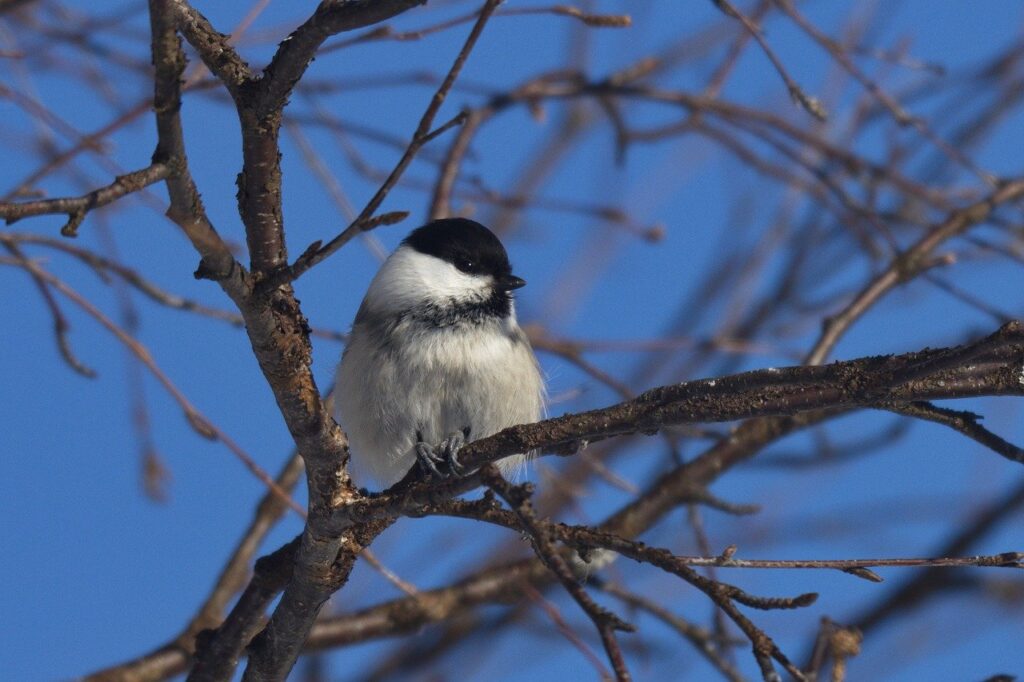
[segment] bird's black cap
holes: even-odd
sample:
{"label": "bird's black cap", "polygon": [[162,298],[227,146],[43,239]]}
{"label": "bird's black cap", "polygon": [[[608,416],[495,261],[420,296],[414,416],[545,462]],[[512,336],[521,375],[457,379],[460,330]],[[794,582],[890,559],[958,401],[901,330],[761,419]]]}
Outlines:
{"label": "bird's black cap", "polygon": [[513,275],[506,251],[499,239],[487,228],[477,222],[463,218],[448,218],[433,221],[413,231],[402,243],[421,253],[434,256],[450,263],[460,270],[470,274],[491,275],[499,286],[507,290],[515,289],[525,285],[525,281]]}

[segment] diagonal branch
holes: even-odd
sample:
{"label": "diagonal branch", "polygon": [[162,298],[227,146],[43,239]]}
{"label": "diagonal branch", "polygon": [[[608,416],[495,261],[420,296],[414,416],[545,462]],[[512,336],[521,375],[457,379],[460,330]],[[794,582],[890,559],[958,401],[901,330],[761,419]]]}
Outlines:
{"label": "diagonal branch", "polygon": [[729,682],[744,682],[745,678],[736,668],[723,650],[723,644],[741,644],[743,640],[725,641],[714,632],[688,622],[652,599],[644,597],[629,591],[618,585],[591,578],[589,582],[598,584],[599,589],[619,599],[633,608],[646,611],[670,627],[691,643],[698,652]]}
{"label": "diagonal branch", "polygon": [[368,26],[389,19],[414,7],[425,4],[427,0],[323,0],[312,15],[285,39],[264,71],[257,115],[261,118],[283,109],[293,89],[313,60],[317,51],[325,40],[335,34]]}
{"label": "diagonal branch", "polygon": [[206,18],[185,0],[168,0],[160,3],[173,18],[176,27],[195,50],[211,73],[221,80],[237,103],[241,98],[244,87],[256,79],[249,66],[240,56],[230,42],[230,36],[218,32]]}
{"label": "diagonal branch", "polygon": [[982,416],[975,413],[939,407],[925,401],[913,401],[915,402],[884,405],[882,407],[895,413],[948,426],[1013,462],[1024,463],[1024,450],[994,433],[978,423]]}
{"label": "diagonal branch", "polygon": [[408,146],[393,170],[351,225],[306,259],[293,265],[290,269],[289,278],[293,280],[335,252],[357,234],[364,229],[364,224],[375,212],[398,181],[421,147],[453,124],[465,122],[465,115],[461,113],[436,131],[432,131],[433,122],[440,108],[458,77],[486,24],[502,0],[486,0],[473,27],[448,72],[423,114]]}
{"label": "diagonal branch", "polygon": [[168,215],[185,233],[202,258],[197,274],[218,280],[229,295],[236,300],[248,290],[248,278],[208,219],[199,192],[189,172],[180,115],[181,101],[181,78],[186,62],[167,3],[160,0],[149,0],[155,87],[153,101],[158,139],[152,161],[167,164],[173,171],[166,181],[170,204]]}
{"label": "diagonal branch", "polygon": [[19,264],[32,274],[34,278],[58,291],[72,301],[114,335],[154,376],[180,408],[187,422],[198,435],[209,440],[222,442],[248,470],[285,504],[301,515],[305,512],[291,497],[288,492],[280,487],[237,442],[212,422],[194,406],[155,362],[147,349],[135,338],[115,323],[87,299],[58,278],[44,270],[32,261],[22,257]]}
{"label": "diagonal branch", "polygon": [[505,500],[513,510],[519,525],[528,532],[537,555],[589,617],[596,626],[618,681],[625,682],[631,680],[615,631],[634,632],[636,628],[594,601],[579,582],[566,561],[556,549],[548,526],[537,519],[530,500],[532,489],[531,485],[513,486],[506,482],[492,465],[483,474],[489,487]]}
{"label": "diagonal branch", "polygon": [[95,370],[80,360],[72,349],[68,336],[70,325],[62,311],[47,282],[38,272],[29,266],[30,261],[14,240],[6,239],[0,233],[0,242],[13,257],[15,263],[24,269],[34,283],[51,315],[53,322],[53,329],[59,352],[67,364],[77,373],[88,378],[93,378],[98,375]]}
{"label": "diagonal branch", "polygon": [[814,117],[820,121],[826,121],[828,117],[826,110],[817,98],[809,95],[803,90],[789,74],[779,58],[771,48],[764,37],[760,28],[748,17],[741,12],[727,0],[713,0],[714,4],[725,14],[741,22],[746,29],[754,38],[760,46],[785,84],[792,99]]}
{"label": "diagonal branch", "polygon": [[893,260],[889,267],[874,279],[839,313],[827,319],[820,338],[806,358],[806,364],[819,364],[823,362],[845,331],[881,298],[895,287],[910,280],[926,268],[930,254],[944,242],[987,220],[999,206],[1016,201],[1024,197],[1024,178],[1018,178],[1005,183],[983,199],[968,206],[953,210],[944,221],[932,227],[912,246]]}

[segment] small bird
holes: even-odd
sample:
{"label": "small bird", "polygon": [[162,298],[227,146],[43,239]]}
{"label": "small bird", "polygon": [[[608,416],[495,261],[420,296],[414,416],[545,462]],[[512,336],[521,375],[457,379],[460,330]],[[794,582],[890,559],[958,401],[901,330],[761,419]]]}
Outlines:
{"label": "small bird", "polygon": [[[366,476],[387,487],[399,481],[417,464],[424,477],[463,476],[466,472],[458,459],[458,451],[464,443],[489,436],[507,427],[539,420],[543,413],[544,382],[529,341],[517,323],[512,293],[526,282],[513,274],[505,248],[491,231],[479,223],[463,218],[438,219],[413,231],[389,257],[372,280],[358,311],[336,376],[335,417],[349,437],[353,475],[358,483]],[[503,473],[511,475],[524,464],[526,455],[518,454],[497,462]]]}

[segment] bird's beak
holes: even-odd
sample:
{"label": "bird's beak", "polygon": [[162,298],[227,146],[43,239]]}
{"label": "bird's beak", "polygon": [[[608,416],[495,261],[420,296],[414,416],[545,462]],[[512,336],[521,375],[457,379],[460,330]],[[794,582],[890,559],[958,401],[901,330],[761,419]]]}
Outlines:
{"label": "bird's beak", "polygon": [[508,275],[503,277],[502,277],[499,283],[502,289],[509,291],[520,288],[526,285],[526,281],[514,275]]}

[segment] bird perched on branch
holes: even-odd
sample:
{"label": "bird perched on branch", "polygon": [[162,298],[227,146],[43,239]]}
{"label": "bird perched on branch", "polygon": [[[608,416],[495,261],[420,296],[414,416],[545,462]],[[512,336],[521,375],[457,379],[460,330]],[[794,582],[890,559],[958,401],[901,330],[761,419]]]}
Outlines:
{"label": "bird perched on branch", "polygon": [[[534,353],[516,318],[512,292],[526,283],[513,274],[507,254],[499,239],[483,225],[465,218],[438,219],[413,231],[389,257],[372,280],[356,316],[336,378],[335,416],[350,438],[353,474],[358,482],[367,476],[386,487],[399,481],[416,465],[424,477],[460,476],[467,473],[458,458],[458,451],[466,442],[486,437],[510,426],[537,421],[542,416],[544,385]],[[504,474],[512,474],[525,462],[522,454],[503,459],[498,464]]]}

